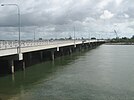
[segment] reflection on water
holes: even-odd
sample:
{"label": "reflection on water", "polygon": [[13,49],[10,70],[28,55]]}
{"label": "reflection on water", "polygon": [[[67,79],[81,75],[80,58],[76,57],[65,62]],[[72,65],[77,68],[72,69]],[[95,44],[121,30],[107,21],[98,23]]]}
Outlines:
{"label": "reflection on water", "polygon": [[78,56],[79,54],[80,56],[80,53],[76,53],[78,54],[75,54],[71,56],[69,56],[58,58],[54,61],[50,61],[35,65],[27,68],[26,70],[22,71],[15,72],[15,74],[9,75],[4,77],[0,77],[0,99],[5,100],[10,99],[14,99],[12,100],[16,99],[16,95],[22,95],[20,96],[24,95],[25,91],[29,90],[27,89],[32,89],[34,85],[38,84],[39,82],[43,80],[43,81],[47,81],[52,79],[55,75],[54,73],[59,69],[62,69],[71,62],[75,60]]}
{"label": "reflection on water", "polygon": [[134,48],[133,46],[122,46],[102,45],[102,46],[84,53],[79,53],[69,56],[59,58],[52,62],[47,62],[43,63],[33,66],[29,67],[24,71],[19,71],[17,72],[13,75],[9,75],[4,77],[0,77],[0,98],[3,100],[134,100],[134,69],[133,64],[134,66],[133,58],[134,60],[134,56],[133,52]]}

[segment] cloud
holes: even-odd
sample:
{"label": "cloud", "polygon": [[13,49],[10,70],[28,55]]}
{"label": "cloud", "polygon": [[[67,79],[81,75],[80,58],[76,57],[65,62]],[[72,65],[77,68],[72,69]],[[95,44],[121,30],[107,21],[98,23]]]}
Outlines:
{"label": "cloud", "polygon": [[123,0],[116,0],[117,7],[118,6],[122,3]]}
{"label": "cloud", "polygon": [[[42,36],[46,38],[48,37],[51,38],[53,32],[53,36],[57,36],[55,33],[58,33],[58,37],[62,37],[67,35],[67,33],[73,33],[73,27],[76,26],[76,33],[82,34],[77,36],[81,36],[84,32],[92,32],[92,34],[96,33],[97,32],[106,33],[110,31],[113,31],[113,26],[115,23],[120,24],[122,24],[118,26],[122,29],[120,32],[124,31],[126,27],[126,30],[131,30],[130,33],[132,34],[133,27],[129,27],[130,25],[126,24],[132,22],[134,18],[134,13],[132,13],[134,8],[133,3],[134,5],[134,0],[20,0],[22,1],[14,0],[15,1],[7,0],[1,0],[0,3],[15,3],[19,5],[21,12],[21,27],[22,25],[21,31],[21,35],[23,39],[28,37],[32,39],[33,37],[33,29],[37,29],[39,36]],[[8,34],[12,29],[12,32],[17,33],[18,22],[17,21],[17,11],[16,7],[6,6],[4,7],[0,7],[0,34],[1,32],[6,35],[5,37],[8,38],[7,32]],[[126,32],[125,34],[129,36],[130,34]],[[12,33],[12,35],[13,39],[15,37]],[[131,26],[134,26],[133,22]]]}
{"label": "cloud", "polygon": [[124,14],[124,15],[125,18],[129,18],[129,15],[128,14]]}
{"label": "cloud", "polygon": [[108,10],[104,10],[103,14],[99,17],[102,19],[110,19],[115,15],[113,14],[109,11]]}
{"label": "cloud", "polygon": [[113,0],[102,0],[102,1],[98,3],[97,7],[101,9],[103,9]]}

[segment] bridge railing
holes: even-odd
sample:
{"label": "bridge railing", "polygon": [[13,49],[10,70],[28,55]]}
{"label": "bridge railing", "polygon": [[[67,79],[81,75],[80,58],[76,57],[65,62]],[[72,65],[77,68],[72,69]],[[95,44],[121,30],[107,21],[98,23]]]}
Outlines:
{"label": "bridge railing", "polygon": [[[22,40],[21,43],[21,48],[28,47],[36,46],[40,46],[55,45],[69,43],[74,43],[74,40],[35,40],[37,41],[30,40]],[[0,40],[0,50],[6,49],[17,48],[19,46],[18,41],[12,40],[7,40],[9,41],[4,40]],[[95,42],[99,40],[97,40],[86,40],[86,42]],[[81,42],[84,40],[75,40],[75,43]],[[102,41],[104,40],[100,40],[98,41]]]}
{"label": "bridge railing", "polygon": [[[37,46],[46,45],[46,46],[49,45],[55,45],[67,43],[72,43],[75,41],[71,40],[37,40],[35,41],[29,40],[25,41],[21,41],[21,46],[22,48],[25,47]],[[7,41],[3,40],[1,40],[0,43],[0,50],[4,49],[17,48],[19,46],[18,41],[12,40]],[[81,41],[80,39],[79,41]]]}

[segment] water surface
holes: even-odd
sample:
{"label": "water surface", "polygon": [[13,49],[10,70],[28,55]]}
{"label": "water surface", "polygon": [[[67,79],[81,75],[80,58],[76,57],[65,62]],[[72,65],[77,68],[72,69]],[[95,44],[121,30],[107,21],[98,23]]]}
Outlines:
{"label": "water surface", "polygon": [[130,45],[124,46],[126,45],[103,45],[99,47],[90,51],[81,53],[74,54],[70,56],[62,57],[57,59],[53,62],[50,61],[39,64],[29,67],[24,71],[19,71],[14,74],[16,75],[9,75],[4,77],[0,77],[0,98],[3,100],[134,100],[134,55],[133,50],[134,52],[134,46]]}

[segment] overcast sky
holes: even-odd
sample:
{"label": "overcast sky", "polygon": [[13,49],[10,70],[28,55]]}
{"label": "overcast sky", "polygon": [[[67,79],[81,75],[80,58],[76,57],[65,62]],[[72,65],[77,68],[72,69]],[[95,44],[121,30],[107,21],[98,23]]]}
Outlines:
{"label": "overcast sky", "polygon": [[[115,30],[116,30],[118,34],[119,37],[131,37],[134,33],[134,0],[0,0],[0,3],[9,4],[18,4],[20,8],[21,14],[21,38],[24,39],[33,39],[34,35],[34,31],[37,40],[39,37],[46,38],[56,38],[73,36],[73,29],[75,26],[76,33],[76,37],[83,37],[88,38],[89,36],[94,37],[102,37],[106,38],[115,37],[114,29]],[[13,6],[1,6],[0,9],[0,39],[17,39],[18,37],[17,12],[17,7]]]}

